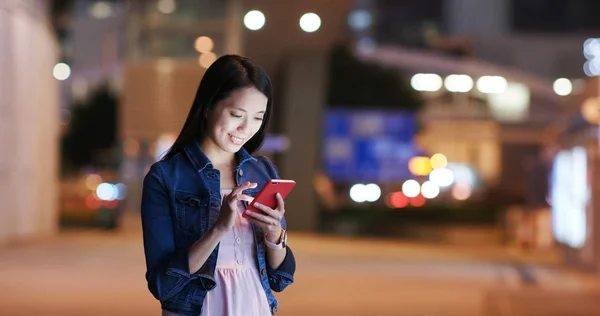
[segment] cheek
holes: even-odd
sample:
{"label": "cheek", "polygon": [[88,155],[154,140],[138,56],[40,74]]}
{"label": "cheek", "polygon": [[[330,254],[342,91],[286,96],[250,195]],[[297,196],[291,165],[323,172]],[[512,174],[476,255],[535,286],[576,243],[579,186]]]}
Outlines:
{"label": "cheek", "polygon": [[237,126],[235,122],[227,117],[221,117],[216,124],[216,129],[221,130],[227,132],[229,132],[236,129]]}
{"label": "cheek", "polygon": [[259,131],[261,127],[263,122],[261,121],[256,121],[255,125],[254,123],[253,126],[253,134],[255,134]]}

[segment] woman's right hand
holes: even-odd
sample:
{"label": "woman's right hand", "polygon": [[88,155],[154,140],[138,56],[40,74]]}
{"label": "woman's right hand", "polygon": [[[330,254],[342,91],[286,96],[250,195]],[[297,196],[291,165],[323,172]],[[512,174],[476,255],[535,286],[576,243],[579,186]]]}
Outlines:
{"label": "woman's right hand", "polygon": [[253,199],[253,197],[241,193],[245,190],[257,187],[257,183],[246,182],[239,185],[233,189],[231,193],[225,196],[222,203],[219,216],[215,225],[215,229],[220,231],[227,232],[232,229],[235,223],[237,216],[239,216],[238,201],[244,201],[251,202]]}

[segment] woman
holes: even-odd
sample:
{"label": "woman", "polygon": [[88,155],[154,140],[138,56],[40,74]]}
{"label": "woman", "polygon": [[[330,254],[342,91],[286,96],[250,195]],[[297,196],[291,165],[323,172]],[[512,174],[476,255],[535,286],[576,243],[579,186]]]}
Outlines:
{"label": "woman", "polygon": [[269,179],[278,177],[276,168],[267,158],[250,156],[262,145],[272,112],[272,89],[269,77],[262,68],[249,58],[227,54],[214,62],[202,78],[191,109],[180,134],[163,159],[152,166],[144,180],[141,208],[145,254],[147,268],[146,277],[150,291],[160,302],[164,315],[262,315],[272,315],[277,311],[278,303],[271,291],[281,291],[293,282],[295,259],[286,242],[284,202],[279,195],[276,209],[259,206],[267,215],[249,212],[249,220],[241,216],[247,205]]}

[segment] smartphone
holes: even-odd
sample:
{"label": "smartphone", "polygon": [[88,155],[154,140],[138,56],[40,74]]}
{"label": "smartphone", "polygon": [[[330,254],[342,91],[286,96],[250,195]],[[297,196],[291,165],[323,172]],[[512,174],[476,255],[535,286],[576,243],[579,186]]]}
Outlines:
{"label": "smartphone", "polygon": [[[284,200],[296,184],[296,182],[292,180],[272,179],[267,182],[249,205],[248,204],[247,210],[248,210],[262,214],[264,214],[264,212],[254,207],[254,203],[256,202],[274,209],[277,207],[277,201],[276,194],[279,192]],[[241,215],[245,218],[249,217],[245,212]]]}

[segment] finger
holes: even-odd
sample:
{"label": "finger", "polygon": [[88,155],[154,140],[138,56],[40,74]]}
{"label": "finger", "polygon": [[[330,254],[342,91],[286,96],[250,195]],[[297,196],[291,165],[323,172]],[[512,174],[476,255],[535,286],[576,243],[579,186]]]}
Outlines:
{"label": "finger", "polygon": [[255,199],[251,196],[239,193],[237,194],[230,194],[229,197],[230,197],[228,201],[231,202],[243,201],[250,202],[251,202]]}
{"label": "finger", "polygon": [[283,214],[285,211],[284,207],[284,203],[285,203],[283,198],[280,193],[277,193],[276,196],[277,202],[278,204],[277,209]]}
{"label": "finger", "polygon": [[239,194],[235,194],[231,193],[230,194],[226,196],[226,198],[229,203],[233,203],[238,201],[239,199]]}
{"label": "finger", "polygon": [[272,232],[276,230],[277,225],[275,225],[271,223],[267,223],[254,218],[249,218],[248,220],[252,223],[260,227],[266,232]]}
{"label": "finger", "polygon": [[232,194],[239,194],[243,191],[250,188],[255,188],[257,185],[257,183],[249,182],[245,182],[239,185],[232,190]]}
{"label": "finger", "polygon": [[242,200],[250,203],[251,202],[254,200],[254,197],[244,194],[239,194],[239,200]]}
{"label": "finger", "polygon": [[274,219],[279,220],[282,216],[282,214],[277,210],[275,210],[259,203],[257,202],[256,202],[252,205],[256,208],[264,212]]}
{"label": "finger", "polygon": [[271,216],[265,215],[255,212],[247,210],[246,213],[248,215],[253,218],[265,223],[265,224],[270,225],[277,225],[278,221],[278,219]]}

